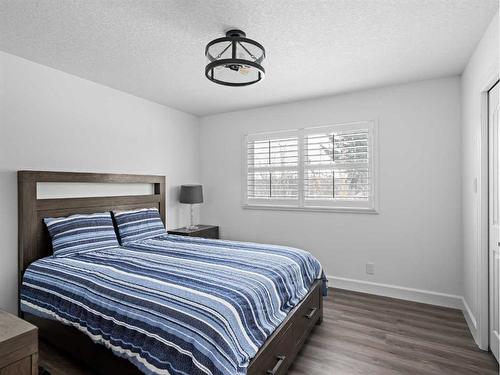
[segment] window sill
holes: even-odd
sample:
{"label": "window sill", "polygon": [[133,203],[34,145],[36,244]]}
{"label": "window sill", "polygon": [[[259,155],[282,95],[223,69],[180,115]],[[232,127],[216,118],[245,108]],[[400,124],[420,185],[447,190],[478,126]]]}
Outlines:
{"label": "window sill", "polygon": [[344,213],[369,214],[379,214],[378,210],[373,208],[337,207],[296,207],[292,206],[272,205],[245,204],[244,204],[242,206],[243,209],[260,210],[267,210],[290,211],[319,212]]}

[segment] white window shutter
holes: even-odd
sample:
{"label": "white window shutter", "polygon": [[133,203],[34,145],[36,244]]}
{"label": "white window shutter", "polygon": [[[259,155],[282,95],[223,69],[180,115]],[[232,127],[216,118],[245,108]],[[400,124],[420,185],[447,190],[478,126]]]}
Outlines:
{"label": "white window shutter", "polygon": [[375,210],[376,193],[375,184],[375,130],[373,122],[360,122],[282,132],[254,134],[246,137],[245,146],[245,173],[244,200],[246,205],[267,206],[285,206],[300,209],[329,209]]}
{"label": "white window shutter", "polygon": [[298,137],[293,137],[262,139],[255,139],[250,136],[247,140],[247,177],[246,192],[248,201],[261,201],[274,202],[278,203],[282,201],[297,201],[299,193],[298,172],[299,167],[298,144]]}
{"label": "white window shutter", "polygon": [[304,200],[331,200],[340,199],[369,200],[371,193],[370,144],[369,129],[340,129],[330,128],[323,131],[310,133],[304,137],[304,167],[305,173],[304,182]]}

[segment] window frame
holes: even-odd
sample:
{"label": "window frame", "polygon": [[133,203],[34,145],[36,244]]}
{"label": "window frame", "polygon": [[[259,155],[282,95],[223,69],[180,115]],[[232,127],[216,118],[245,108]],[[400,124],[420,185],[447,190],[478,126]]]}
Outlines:
{"label": "window frame", "polygon": [[[342,123],[289,130],[245,134],[242,138],[242,207],[246,209],[277,210],[306,211],[319,211],[361,213],[379,213],[378,198],[378,182],[379,178],[378,163],[378,120],[366,120],[346,123]],[[369,154],[370,168],[372,175],[372,192],[371,199],[367,202],[357,202],[351,199],[319,200],[308,203],[304,196],[304,175],[307,169],[304,162],[304,138],[309,134],[313,134],[319,131],[346,130],[354,130],[359,128],[368,129]],[[298,140],[298,163],[297,167],[298,177],[298,199],[288,200],[272,199],[247,199],[248,185],[248,142],[253,141],[278,139],[295,136]]]}

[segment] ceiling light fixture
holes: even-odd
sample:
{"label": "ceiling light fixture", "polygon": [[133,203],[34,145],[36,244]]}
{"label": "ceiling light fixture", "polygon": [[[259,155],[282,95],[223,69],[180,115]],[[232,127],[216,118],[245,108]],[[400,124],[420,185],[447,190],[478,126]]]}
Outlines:
{"label": "ceiling light fixture", "polygon": [[261,64],[265,58],[265,50],[263,46],[256,41],[246,38],[246,34],[240,30],[234,29],[226,32],[226,37],[216,39],[208,43],[205,50],[205,55],[208,60],[205,70],[206,77],[211,81],[218,84],[230,86],[247,86],[261,81],[265,75],[265,71]]}

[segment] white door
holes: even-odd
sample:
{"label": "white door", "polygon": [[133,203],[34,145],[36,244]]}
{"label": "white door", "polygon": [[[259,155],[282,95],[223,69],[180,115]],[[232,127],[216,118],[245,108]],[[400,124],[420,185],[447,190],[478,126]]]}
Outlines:
{"label": "white door", "polygon": [[500,255],[499,251],[500,247],[500,222],[499,218],[500,210],[500,155],[499,110],[499,90],[500,84],[498,83],[488,92],[489,133],[489,297],[490,315],[489,324],[490,348],[498,362],[500,355],[500,317],[499,313],[500,307]]}

